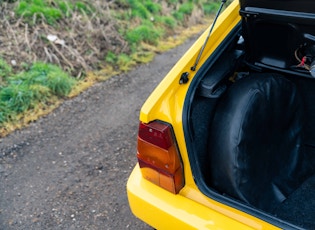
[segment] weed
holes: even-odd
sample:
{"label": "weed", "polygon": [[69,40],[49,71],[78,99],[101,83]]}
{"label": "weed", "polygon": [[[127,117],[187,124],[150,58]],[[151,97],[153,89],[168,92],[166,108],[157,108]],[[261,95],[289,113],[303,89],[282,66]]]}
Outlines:
{"label": "weed", "polygon": [[64,1],[60,1],[59,3],[58,1],[58,6],[59,8],[62,12],[65,17],[70,17],[71,15],[70,11],[72,10],[72,7],[68,2]]}
{"label": "weed", "polygon": [[162,16],[161,19],[162,23],[167,27],[173,29],[176,27],[177,23],[177,22],[173,17],[167,16]]}
{"label": "weed", "polygon": [[170,4],[174,4],[178,3],[178,0],[168,0],[166,1]]}
{"label": "weed", "polygon": [[187,14],[187,15],[191,14],[194,8],[194,4],[191,2],[186,2],[188,3],[184,3],[179,7],[178,12],[182,13],[183,14]]}
{"label": "weed", "polygon": [[[62,13],[60,9],[55,9],[57,8],[50,7],[46,4],[45,4],[43,0],[22,0],[18,5],[16,9],[15,10],[18,16],[22,16],[30,21],[35,19],[33,18],[39,18],[43,20],[46,20],[48,24],[53,24],[58,20],[62,18]],[[36,20],[35,23],[37,22]]]}
{"label": "weed", "polygon": [[130,4],[131,12],[132,17],[137,17],[143,19],[148,19],[150,18],[150,14],[149,10],[145,7],[146,6],[139,1],[137,0],[128,0],[129,4]]}
{"label": "weed", "polygon": [[92,11],[96,11],[87,4],[83,2],[79,2],[81,1],[75,3],[75,9],[84,14],[90,14],[94,12]]}
{"label": "weed", "polygon": [[148,23],[147,24],[143,24],[133,29],[130,29],[126,34],[126,38],[130,45],[134,44],[138,44],[141,42],[145,42],[151,44],[155,44],[155,46],[158,42],[158,40],[163,34],[163,30],[158,28],[155,28],[152,24]]}
{"label": "weed", "polygon": [[149,0],[147,0],[144,4],[147,10],[149,10],[152,14],[156,14],[160,12],[162,8],[161,5],[160,5],[157,3],[155,3]]}
{"label": "weed", "polygon": [[173,11],[172,14],[172,15],[177,21],[182,22],[184,19],[184,14],[181,12],[177,11]]}
{"label": "weed", "polygon": [[53,25],[59,20],[65,17],[70,17],[72,11],[77,11],[84,14],[91,14],[93,10],[88,4],[79,1],[74,4],[72,2],[63,0],[48,1],[42,0],[21,0],[15,9],[16,14],[25,18],[28,22],[37,23],[43,20],[47,22],[48,24]]}
{"label": "weed", "polygon": [[106,62],[110,64],[113,64],[117,62],[117,58],[116,54],[111,51],[109,51],[106,56],[105,59]]}
{"label": "weed", "polygon": [[12,70],[11,66],[9,66],[1,57],[0,59],[0,82],[1,84],[1,79],[4,78],[9,77],[7,76],[11,75]]}
{"label": "weed", "polygon": [[119,55],[117,59],[117,63],[119,67],[122,71],[126,71],[130,70],[130,67],[134,64],[136,63],[133,63],[131,57],[128,55],[123,53]]}
{"label": "weed", "polygon": [[4,105],[6,104],[0,101],[0,124],[7,122],[9,120],[8,115],[9,115],[9,111],[6,105]]}
{"label": "weed", "polygon": [[214,13],[219,9],[220,5],[220,3],[214,2],[212,3],[204,3],[202,6],[203,10],[206,15],[209,15]]}

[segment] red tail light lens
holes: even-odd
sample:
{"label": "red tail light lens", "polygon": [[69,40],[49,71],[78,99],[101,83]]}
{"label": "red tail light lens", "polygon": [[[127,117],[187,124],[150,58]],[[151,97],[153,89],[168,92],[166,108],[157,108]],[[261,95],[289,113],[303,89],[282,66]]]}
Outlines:
{"label": "red tail light lens", "polygon": [[154,121],[148,124],[140,122],[138,137],[138,149],[137,156],[143,177],[150,181],[167,190],[176,194],[184,185],[184,179],[183,168],[172,128],[169,124],[163,123],[158,121]]}

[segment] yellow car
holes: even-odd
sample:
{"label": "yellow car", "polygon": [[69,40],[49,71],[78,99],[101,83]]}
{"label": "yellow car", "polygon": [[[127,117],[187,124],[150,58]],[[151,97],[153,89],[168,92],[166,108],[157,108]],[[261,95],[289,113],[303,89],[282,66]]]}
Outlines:
{"label": "yellow car", "polygon": [[223,0],[219,11],[212,25],[195,43],[177,63],[148,98],[141,110],[138,137],[137,157],[138,161],[129,178],[127,185],[127,192],[130,207],[134,215],[156,229],[315,229],[315,0],[234,0],[222,13]]}

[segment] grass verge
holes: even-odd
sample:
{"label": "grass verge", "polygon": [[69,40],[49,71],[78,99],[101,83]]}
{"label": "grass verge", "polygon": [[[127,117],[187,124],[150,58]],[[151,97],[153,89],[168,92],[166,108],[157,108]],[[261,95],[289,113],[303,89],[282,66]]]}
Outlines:
{"label": "grass verge", "polygon": [[57,104],[62,99],[66,98],[78,81],[67,74],[67,73],[57,66],[45,63],[39,62],[34,63],[28,70],[20,72],[14,75],[9,66],[5,61],[1,60],[2,66],[6,75],[2,77],[0,89],[0,130],[1,136],[14,129],[14,127],[20,127],[33,120],[34,120],[34,115],[29,119],[25,118],[31,114],[42,114],[41,110],[46,110],[53,107],[51,105]]}
{"label": "grass verge", "polygon": [[205,29],[209,24],[209,18],[218,7],[218,1],[194,0],[166,0],[157,2],[150,0],[85,1],[71,0],[22,0],[18,1],[8,0],[0,3],[0,37],[0,136],[4,136],[13,130],[20,128],[37,119],[37,117],[48,113],[59,105],[62,100],[75,96],[98,81],[102,81],[114,75],[128,71],[140,63],[150,62],[156,54],[165,51],[182,43],[189,37]]}

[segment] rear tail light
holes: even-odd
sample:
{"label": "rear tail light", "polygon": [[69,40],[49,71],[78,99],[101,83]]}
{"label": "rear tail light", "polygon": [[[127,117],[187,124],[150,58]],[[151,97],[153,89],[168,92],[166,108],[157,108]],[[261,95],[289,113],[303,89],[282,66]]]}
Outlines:
{"label": "rear tail light", "polygon": [[140,122],[138,137],[138,150],[137,155],[139,164],[143,177],[161,187],[175,194],[184,186],[184,179],[183,168],[180,156],[173,131],[171,125],[157,121],[152,122],[147,124]]}

